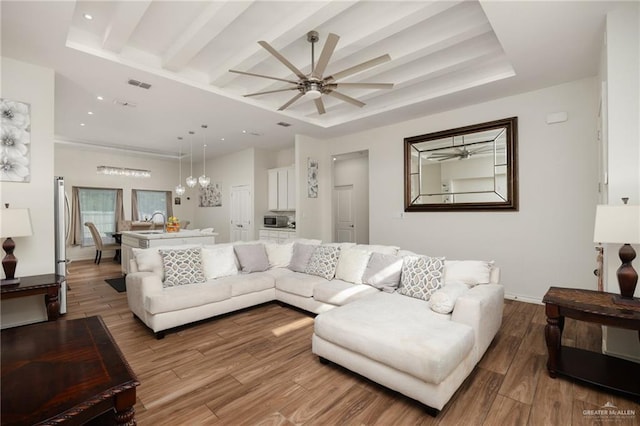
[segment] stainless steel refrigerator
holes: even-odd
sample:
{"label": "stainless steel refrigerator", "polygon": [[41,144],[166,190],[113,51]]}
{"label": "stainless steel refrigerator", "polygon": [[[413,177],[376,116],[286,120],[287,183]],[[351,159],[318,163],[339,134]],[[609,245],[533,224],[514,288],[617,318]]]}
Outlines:
{"label": "stainless steel refrigerator", "polygon": [[[68,234],[70,231],[70,206],[65,191],[65,183],[63,177],[54,177],[54,200],[55,256],[55,273],[66,278],[68,258],[66,260],[66,242]],[[64,315],[67,311],[67,286],[66,279],[62,279],[60,294],[60,313]]]}

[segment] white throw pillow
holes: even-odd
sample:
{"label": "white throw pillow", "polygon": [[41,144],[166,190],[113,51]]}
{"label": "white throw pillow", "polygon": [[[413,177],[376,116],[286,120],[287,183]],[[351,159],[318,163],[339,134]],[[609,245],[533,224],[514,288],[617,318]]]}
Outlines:
{"label": "white throw pillow", "polygon": [[452,312],[455,306],[456,300],[463,294],[469,290],[468,286],[462,282],[458,281],[454,281],[449,283],[432,294],[429,300],[429,307],[435,312],[443,314],[448,314]]}
{"label": "white throw pillow", "polygon": [[444,283],[448,284],[449,282],[460,281],[468,285],[473,286],[480,284],[486,284],[490,283],[491,271],[495,261],[457,260],[445,260],[444,279]]}
{"label": "white throw pillow", "polygon": [[204,246],[202,249],[202,258],[204,274],[207,280],[226,276],[235,275],[239,272],[236,263],[236,258],[233,246],[228,244],[218,246],[212,245]]}
{"label": "white throw pillow", "polygon": [[336,270],[335,277],[338,279],[356,284],[362,284],[362,277],[367,266],[371,255],[371,252],[355,248],[346,248],[348,249],[341,250]]}
{"label": "white throw pillow", "polygon": [[359,244],[355,248],[375,253],[385,254],[388,255],[397,255],[399,247],[395,246],[379,245],[375,245]]}
{"label": "white throw pillow", "polygon": [[285,268],[289,266],[293,253],[293,242],[288,243],[284,243],[280,244],[274,243],[266,243],[265,245],[266,251],[270,266],[270,268]]}

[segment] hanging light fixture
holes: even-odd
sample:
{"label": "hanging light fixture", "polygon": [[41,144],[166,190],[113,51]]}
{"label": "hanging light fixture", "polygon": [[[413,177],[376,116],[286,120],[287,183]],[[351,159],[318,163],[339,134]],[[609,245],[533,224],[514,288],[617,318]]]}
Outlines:
{"label": "hanging light fixture", "polygon": [[178,137],[179,145],[179,182],[177,186],[175,187],[175,191],[176,195],[181,196],[185,193],[186,189],[181,184],[182,179],[181,174],[181,166],[182,150],[181,152],[182,144],[182,137]]}
{"label": "hanging light fixture", "polygon": [[193,175],[193,137],[194,133],[193,131],[189,131],[190,137],[190,164],[191,162],[190,170],[190,174],[186,179],[186,184],[189,188],[193,188],[197,184],[197,180]]}
{"label": "hanging light fixture", "polygon": [[[210,177],[206,176],[206,146],[204,132],[203,133],[203,173],[198,179],[198,181],[201,187],[205,188],[206,187],[210,184]],[[208,126],[206,125],[201,125],[201,127],[205,130],[206,130]]]}

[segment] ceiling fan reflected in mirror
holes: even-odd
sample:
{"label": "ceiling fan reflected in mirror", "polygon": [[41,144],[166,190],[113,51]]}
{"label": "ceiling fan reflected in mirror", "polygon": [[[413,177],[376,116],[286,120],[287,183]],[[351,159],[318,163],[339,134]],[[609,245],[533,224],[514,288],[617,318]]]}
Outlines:
{"label": "ceiling fan reflected in mirror", "polygon": [[[464,160],[476,155],[504,151],[504,147],[499,146],[495,148],[494,147],[493,141],[485,141],[483,142],[478,142],[468,145],[464,145],[460,148],[445,148],[443,152],[432,152],[427,158],[428,160],[437,161],[444,161],[452,159]],[[473,148],[469,149],[469,145],[478,145]]]}
{"label": "ceiling fan reflected in mirror", "polygon": [[280,111],[285,110],[301,98],[313,99],[318,113],[323,115],[326,111],[322,99],[322,95],[327,95],[359,107],[363,107],[365,103],[337,91],[337,89],[349,88],[364,89],[393,89],[393,83],[341,83],[336,81],[391,60],[390,56],[386,54],[325,77],[324,73],[339,40],[339,35],[329,33],[317,63],[315,64],[314,47],[319,38],[317,31],[309,31],[307,35],[307,41],[311,43],[311,73],[307,76],[283,56],[266,41],[257,42],[272,55],[288,68],[298,77],[298,81],[230,69],[229,72],[263,78],[286,82],[295,86],[285,88],[248,94],[243,96],[248,97],[288,91],[299,91],[296,95],[278,109]]}

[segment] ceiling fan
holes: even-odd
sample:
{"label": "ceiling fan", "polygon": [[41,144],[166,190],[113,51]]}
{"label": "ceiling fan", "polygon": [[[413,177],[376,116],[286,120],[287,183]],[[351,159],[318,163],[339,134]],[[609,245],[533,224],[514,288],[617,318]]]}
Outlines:
{"label": "ceiling fan", "polygon": [[[467,159],[474,155],[479,154],[494,152],[494,148],[492,144],[487,146],[487,142],[479,142],[480,145],[473,149],[469,149],[463,145],[462,148],[453,148],[452,152],[450,148],[446,148],[450,151],[446,152],[435,152],[429,155],[428,158],[429,160],[438,161],[443,161],[457,158],[458,160],[462,160]],[[496,150],[500,151],[502,150],[499,146]]]}
{"label": "ceiling fan", "polygon": [[295,86],[285,88],[248,94],[243,96],[248,97],[287,91],[299,91],[296,95],[278,109],[280,111],[284,110],[304,96],[314,101],[318,113],[323,115],[326,111],[322,99],[322,95],[328,95],[361,108],[365,103],[337,91],[336,89],[347,88],[372,89],[393,89],[393,83],[339,83],[338,80],[391,60],[390,56],[386,54],[325,77],[323,75],[338,42],[340,37],[335,34],[329,33],[317,63],[315,63],[314,46],[319,39],[317,31],[309,31],[307,35],[307,41],[311,43],[311,73],[307,76],[290,62],[269,44],[265,41],[259,41],[258,43],[289,69],[298,77],[297,81],[270,76],[235,70],[229,70],[229,72],[281,81],[294,85]]}

